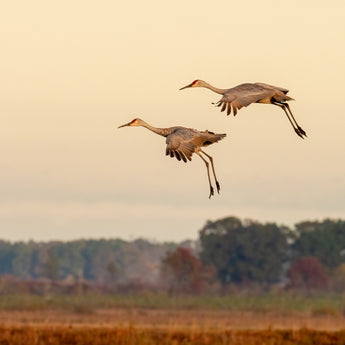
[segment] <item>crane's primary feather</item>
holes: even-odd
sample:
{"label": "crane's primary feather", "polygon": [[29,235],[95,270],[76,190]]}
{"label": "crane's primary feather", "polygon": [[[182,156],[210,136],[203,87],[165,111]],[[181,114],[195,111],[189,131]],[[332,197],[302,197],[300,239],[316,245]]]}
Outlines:
{"label": "crane's primary feather", "polygon": [[166,155],[170,155],[172,157],[176,157],[180,162],[181,158],[184,162],[191,161],[192,155],[195,151],[201,147],[209,145],[220,140],[226,136],[226,134],[216,134],[212,132],[206,131],[199,131],[192,129],[181,127],[177,127],[172,133],[168,135],[166,141],[167,145],[166,150]]}
{"label": "crane's primary feather", "polygon": [[285,101],[293,99],[285,94],[289,91],[287,89],[275,87],[267,84],[261,83],[244,83],[232,88],[228,89],[224,94],[222,98],[216,104],[218,107],[222,106],[221,110],[223,113],[227,108],[227,115],[230,115],[232,110],[234,116],[236,115],[238,110],[249,105],[253,103],[271,103],[272,99],[274,99],[277,101]]}

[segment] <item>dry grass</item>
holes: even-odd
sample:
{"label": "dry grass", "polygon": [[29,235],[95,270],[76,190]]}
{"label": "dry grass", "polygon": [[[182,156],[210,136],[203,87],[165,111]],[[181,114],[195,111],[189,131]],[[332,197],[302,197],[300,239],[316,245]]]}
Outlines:
{"label": "dry grass", "polygon": [[186,345],[190,344],[207,345],[222,345],[226,344],[231,345],[262,345],[266,344],[289,345],[295,344],[302,345],[332,345],[345,343],[345,331],[331,332],[317,331],[304,329],[299,331],[287,330],[242,331],[238,330],[224,330],[212,331],[192,330],[188,331],[174,330],[164,330],[152,328],[115,327],[67,327],[60,326],[58,327],[29,327],[31,326],[19,327],[0,327],[0,344],[20,345],[18,344],[35,345],[48,344],[53,345],[62,344],[66,345],[79,344],[88,345],[86,344],[99,345],[107,344],[132,345],[151,345],[155,344],[164,345]]}
{"label": "dry grass", "polygon": [[0,325],[17,326],[47,326],[100,327],[125,327],[132,326],[138,328],[148,328],[176,330],[188,330],[192,329],[209,330],[244,330],[286,329],[297,330],[303,328],[328,331],[333,331],[345,329],[345,318],[342,314],[328,313],[306,313],[294,312],[284,313],[276,311],[264,312],[238,311],[212,310],[175,310],[153,309],[129,309],[104,309],[88,311],[76,309],[75,311],[52,310],[32,311],[0,311]]}
{"label": "dry grass", "polygon": [[0,344],[51,345],[63,344],[67,345],[78,344],[107,345],[111,344],[130,345],[149,345],[153,344],[166,345],[186,345],[190,344],[205,345],[263,345],[267,344],[296,345],[310,345],[315,344],[322,345],[345,344],[345,319],[342,314],[306,313],[253,312],[245,311],[199,310],[127,309],[120,309],[81,310],[77,309],[73,311],[53,310],[31,311],[0,311]]}

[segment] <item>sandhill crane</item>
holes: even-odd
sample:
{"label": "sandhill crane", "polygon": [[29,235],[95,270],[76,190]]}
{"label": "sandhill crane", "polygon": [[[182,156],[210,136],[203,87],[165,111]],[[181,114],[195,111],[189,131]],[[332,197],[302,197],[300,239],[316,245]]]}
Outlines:
{"label": "sandhill crane", "polygon": [[216,177],[215,171],[213,163],[213,158],[201,149],[201,147],[207,146],[216,142],[224,138],[227,134],[216,134],[207,130],[205,131],[199,131],[194,129],[177,126],[166,128],[157,128],[150,125],[141,119],[137,118],[125,124],[118,127],[119,128],[127,126],[142,126],[166,138],[166,155],[170,155],[170,157],[176,157],[179,161],[183,160],[186,164],[187,160],[191,161],[192,154],[195,153],[203,160],[206,166],[210,190],[209,199],[214,193],[214,189],[211,182],[208,161],[201,155],[204,154],[210,161],[218,193],[220,190],[220,185]]}
{"label": "sandhill crane", "polygon": [[237,110],[241,109],[243,106],[247,106],[253,103],[259,103],[272,104],[281,107],[284,111],[288,118],[297,135],[303,139],[306,134],[304,130],[297,123],[287,102],[294,99],[288,96],[287,97],[288,90],[284,88],[274,86],[262,83],[245,83],[229,89],[221,89],[213,86],[202,80],[196,80],[184,87],[180,88],[180,90],[191,87],[204,87],[224,96],[216,103],[212,103],[219,107],[222,106],[221,111],[224,111],[227,107],[227,115],[231,114],[231,106],[232,108],[234,117],[237,113]]}

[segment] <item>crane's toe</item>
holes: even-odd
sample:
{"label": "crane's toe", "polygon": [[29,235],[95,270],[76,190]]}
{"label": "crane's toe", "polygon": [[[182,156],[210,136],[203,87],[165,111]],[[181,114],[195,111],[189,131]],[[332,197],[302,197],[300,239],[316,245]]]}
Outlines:
{"label": "crane's toe", "polygon": [[303,139],[304,139],[303,135],[299,130],[298,128],[295,128],[295,131],[298,136]]}
{"label": "crane's toe", "polygon": [[210,193],[209,198],[210,200],[211,196],[215,195],[214,194],[214,189],[211,185],[210,188]]}
{"label": "crane's toe", "polygon": [[217,192],[219,195],[220,189],[220,185],[218,181],[216,181]]}
{"label": "crane's toe", "polygon": [[307,137],[306,132],[299,126],[298,125],[298,129],[301,134],[306,137]]}

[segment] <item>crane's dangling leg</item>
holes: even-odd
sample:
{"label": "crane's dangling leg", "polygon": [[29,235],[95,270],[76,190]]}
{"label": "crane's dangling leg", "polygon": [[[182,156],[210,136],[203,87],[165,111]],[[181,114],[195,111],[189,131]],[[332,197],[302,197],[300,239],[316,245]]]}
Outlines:
{"label": "crane's dangling leg", "polygon": [[288,103],[283,103],[288,110],[295,124],[302,135],[307,136],[305,131],[299,126],[292,113]]}
{"label": "crane's dangling leg", "polygon": [[207,170],[209,185],[210,189],[210,193],[209,197],[210,199],[213,194],[214,196],[214,190],[212,185],[211,182],[209,170],[209,164],[201,154],[197,151],[194,152],[205,162]]}
{"label": "crane's dangling leg", "polygon": [[213,158],[205,152],[204,151],[200,149],[200,153],[201,152],[208,157],[211,163],[211,165],[215,181],[217,189],[217,193],[219,194],[220,189],[220,185],[217,179],[214,166],[213,162]]}
{"label": "crane's dangling leg", "polygon": [[287,116],[289,120],[297,135],[303,139],[303,135],[300,131],[298,127],[296,127],[296,126],[290,117],[289,113],[287,111],[284,103],[276,102],[276,101],[272,103],[272,104],[276,105],[282,108]]}

